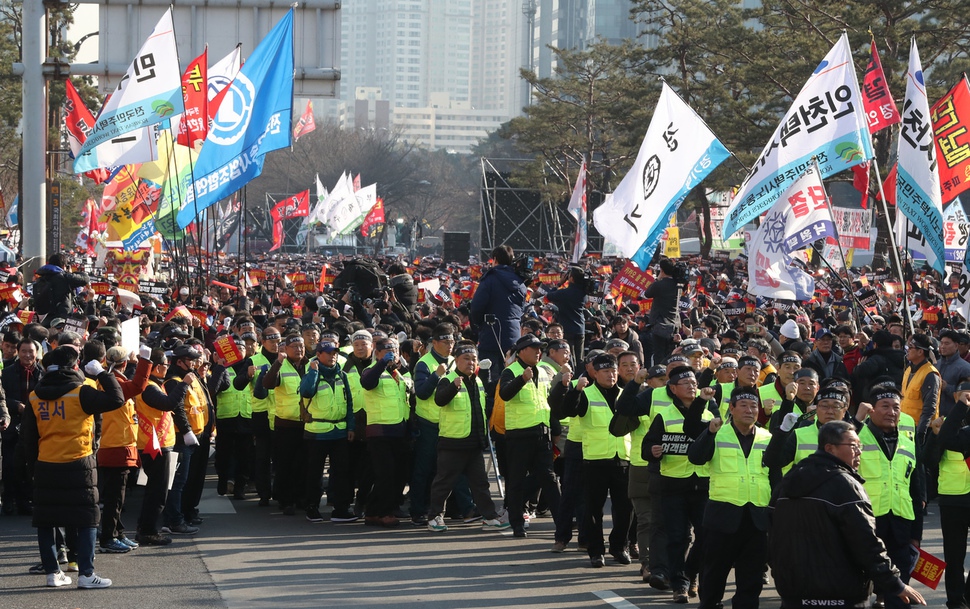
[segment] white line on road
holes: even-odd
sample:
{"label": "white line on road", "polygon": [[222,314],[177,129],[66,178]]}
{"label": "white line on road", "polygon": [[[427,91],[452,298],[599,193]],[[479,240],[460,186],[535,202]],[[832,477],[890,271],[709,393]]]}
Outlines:
{"label": "white line on road", "polygon": [[595,591],[592,593],[605,602],[617,609],[637,609],[637,606],[631,603],[622,597],[619,596],[613,592],[608,590],[606,591]]}

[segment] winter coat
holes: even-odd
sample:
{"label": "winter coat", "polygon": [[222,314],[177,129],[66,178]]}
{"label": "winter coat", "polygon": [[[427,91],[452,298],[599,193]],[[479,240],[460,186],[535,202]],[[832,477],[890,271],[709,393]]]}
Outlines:
{"label": "winter coat", "polygon": [[83,287],[91,281],[85,273],[76,274],[67,272],[55,265],[48,264],[41,267],[37,272],[39,280],[45,280],[49,282],[50,286],[49,294],[50,298],[50,309],[44,320],[48,323],[55,318],[67,318],[73,310],[73,299],[76,289]]}
{"label": "winter coat", "polygon": [[869,391],[878,377],[885,376],[891,378],[897,387],[901,387],[906,363],[904,350],[878,348],[867,352],[866,359],[855,366],[851,376],[853,396],[862,401],[867,401]]}
{"label": "winter coat", "polygon": [[864,606],[873,589],[886,596],[895,596],[902,592],[904,585],[886,552],[884,544],[875,534],[875,520],[871,504],[863,487],[863,479],[845,463],[828,453],[819,451],[798,462],[776,488],[773,499],[772,527],[769,531],[769,562],[778,592],[785,606],[825,606],[824,601],[841,600],[850,605]]}
{"label": "winter coat", "polygon": [[[471,322],[479,328],[479,349],[486,353],[505,352],[511,348],[520,336],[520,320],[522,316],[527,290],[526,286],[510,266],[501,265],[491,268],[482,276],[471,303],[470,316]],[[496,323],[492,325],[485,322],[486,313],[496,316]]]}

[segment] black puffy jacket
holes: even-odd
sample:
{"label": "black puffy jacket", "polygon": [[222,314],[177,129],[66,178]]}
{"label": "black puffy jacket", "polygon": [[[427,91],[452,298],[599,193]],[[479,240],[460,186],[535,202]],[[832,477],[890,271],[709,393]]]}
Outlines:
{"label": "black puffy jacket", "polygon": [[873,588],[884,595],[899,595],[904,586],[886,553],[884,543],[875,535],[875,520],[869,499],[863,488],[863,479],[842,461],[824,452],[816,452],[795,465],[776,488],[772,502],[774,507],[769,535],[769,563],[784,607],[823,606],[825,601],[840,600],[852,605],[865,606]]}

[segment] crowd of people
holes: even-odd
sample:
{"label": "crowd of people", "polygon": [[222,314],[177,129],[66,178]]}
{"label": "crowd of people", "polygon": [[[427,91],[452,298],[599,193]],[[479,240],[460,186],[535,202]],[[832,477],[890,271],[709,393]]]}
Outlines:
{"label": "crowd of people", "polygon": [[[531,519],[550,513],[556,526],[551,552],[565,553],[574,541],[593,566],[638,564],[642,582],[684,604],[698,596],[701,608],[721,607],[729,572],[735,572],[734,607],[756,607],[770,571],[785,607],[867,605],[898,607],[924,602],[909,584],[928,500],[939,504],[948,608],[967,608],[970,588],[963,569],[970,526],[970,334],[964,321],[948,316],[929,282],[908,269],[907,286],[918,305],[912,330],[881,270],[857,269],[843,291],[827,275],[810,304],[744,299],[744,258],[681,262],[660,258],[648,273],[652,283],[631,299],[609,289],[614,266],[601,258],[576,267],[556,258],[527,259],[500,245],[487,265],[329,258],[315,290],[293,290],[316,272],[306,261],[264,260],[270,271],[256,286],[248,274],[222,275],[203,290],[176,288],[132,306],[94,292],[90,278],[60,253],[51,257],[18,309],[47,311],[29,324],[16,314],[5,317],[2,338],[3,515],[33,515],[42,561],[31,569],[56,587],[74,583],[63,571],[78,571],[78,588],[110,586],[93,568],[94,550],[119,554],[198,533],[204,525],[198,508],[213,445],[218,494],[304,516],[308,522],[382,527],[419,526],[439,534],[455,521],[527,537]],[[134,533],[121,521],[126,491],[137,472],[145,487]],[[137,317],[138,346],[123,337],[123,327]],[[501,500],[493,499],[488,469],[499,472]],[[604,510],[611,510],[611,530],[604,531]]]}

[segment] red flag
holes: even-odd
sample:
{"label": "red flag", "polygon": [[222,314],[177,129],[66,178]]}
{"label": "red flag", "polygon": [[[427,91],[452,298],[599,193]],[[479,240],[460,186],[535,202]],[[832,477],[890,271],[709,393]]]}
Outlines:
{"label": "red flag", "polygon": [[874,40],[871,43],[871,55],[865,71],[862,89],[864,111],[867,117],[870,133],[874,133],[900,122],[900,115],[888,88]]}
{"label": "red flag", "polygon": [[965,75],[951,90],[932,106],[930,114],[934,132],[942,197],[945,203],[970,187],[968,176],[970,171],[970,136],[967,131],[970,127],[970,87]]}
{"label": "red flag", "polygon": [[[68,134],[72,157],[76,156],[94,124],[94,118],[90,110],[86,107],[71,80],[66,79],[66,98],[64,107],[65,113],[65,126]],[[107,180],[110,175],[110,170],[106,168],[100,168],[85,173],[85,175],[100,184]]]}
{"label": "red flag", "polygon": [[912,578],[935,590],[937,588],[943,574],[947,563],[927,552],[921,548],[917,548],[919,555],[918,559],[911,573]]}
{"label": "red flag", "polygon": [[886,201],[889,205],[896,206],[896,188],[897,166],[894,164],[883,183],[883,191],[886,196]]}
{"label": "red flag", "polygon": [[270,250],[273,251],[282,246],[283,234],[283,229],[282,224],[283,220],[308,216],[309,210],[309,189],[281,201],[274,206],[271,211],[271,215],[274,222],[273,229],[273,237],[274,243]]}
{"label": "red flag", "polygon": [[201,55],[191,62],[182,77],[182,90],[185,109],[178,126],[177,143],[194,148],[196,141],[204,141],[208,131],[208,116],[209,118],[207,87],[207,47]]}
{"label": "red flag", "polygon": [[327,281],[328,264],[325,263],[322,268],[319,280],[318,287],[320,292],[324,292],[326,287]]}
{"label": "red flag", "polygon": [[315,122],[313,114],[312,101],[308,100],[305,111],[294,128],[293,137],[294,141],[297,141],[301,137],[315,130]]}
{"label": "red flag", "polygon": [[851,169],[853,174],[853,187],[861,193],[861,205],[862,209],[867,209],[869,194],[869,175],[870,163],[866,162],[861,164],[853,166]]}
{"label": "red flag", "polygon": [[383,204],[383,200],[379,197],[378,197],[375,204],[368,213],[365,218],[361,227],[361,232],[363,236],[370,236],[370,231],[371,227],[383,224],[385,221],[385,216]]}
{"label": "red flag", "polygon": [[359,172],[353,180],[353,189],[355,193],[361,189],[361,178]]}

